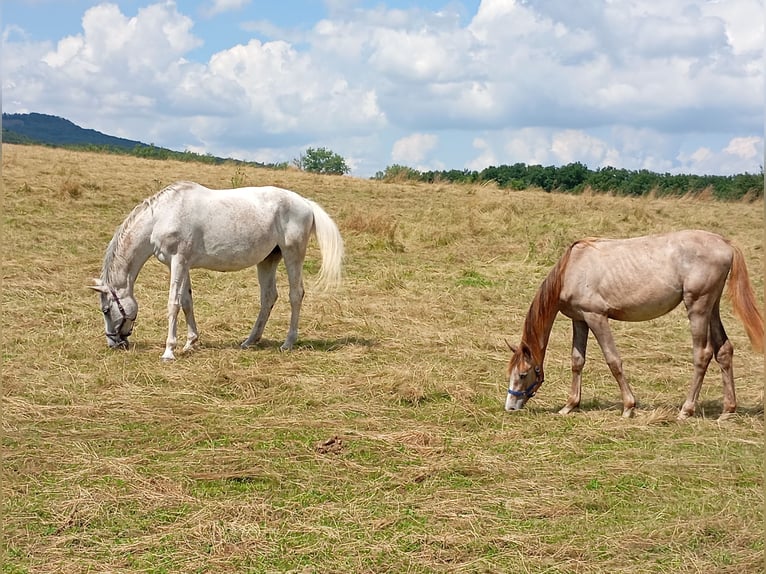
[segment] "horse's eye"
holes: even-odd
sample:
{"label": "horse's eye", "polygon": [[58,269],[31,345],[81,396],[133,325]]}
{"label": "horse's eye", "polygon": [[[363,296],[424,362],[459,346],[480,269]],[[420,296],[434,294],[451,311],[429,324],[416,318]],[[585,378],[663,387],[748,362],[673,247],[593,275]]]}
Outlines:
{"label": "horse's eye", "polygon": [[110,307],[108,306],[106,306],[102,308],[102,309],[103,314],[107,315],[110,311]]}
{"label": "horse's eye", "polygon": [[522,372],[524,373],[519,373],[519,378],[521,379],[525,379],[527,377],[528,373],[529,372]]}

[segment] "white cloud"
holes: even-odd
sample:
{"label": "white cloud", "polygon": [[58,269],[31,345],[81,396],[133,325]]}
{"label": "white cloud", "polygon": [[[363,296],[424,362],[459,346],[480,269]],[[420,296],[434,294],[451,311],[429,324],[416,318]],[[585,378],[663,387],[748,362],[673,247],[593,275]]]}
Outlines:
{"label": "white cloud", "polygon": [[496,166],[502,163],[498,161],[490,142],[482,138],[475,138],[473,142],[473,147],[480,151],[479,155],[472,159],[466,164],[466,168],[473,170],[480,171],[490,166]]}
{"label": "white cloud", "polygon": [[393,145],[391,154],[391,158],[394,163],[410,166],[416,166],[423,163],[426,159],[429,153],[435,148],[438,143],[438,137],[432,134],[417,133],[397,140]]}
{"label": "white cloud", "polygon": [[[140,9],[134,18],[125,17],[116,4],[101,4],[87,10],[82,19],[83,34],[63,38],[59,43],[57,49],[49,53],[44,60],[50,65],[79,77],[78,69],[88,73],[103,73],[111,77],[117,77],[119,72],[129,71],[141,76],[147,69],[160,72],[186,52],[200,45],[201,40],[191,34],[192,20],[177,12],[173,3],[151,5]],[[112,69],[112,65],[118,65],[117,70]],[[124,78],[130,84],[131,78]]]}
{"label": "white cloud", "polygon": [[197,92],[186,92],[180,96],[191,103],[201,95],[209,99],[219,97],[228,99],[237,115],[248,120],[242,135],[251,138],[254,129],[261,133],[276,134],[301,131],[310,134],[335,130],[347,133],[355,133],[385,126],[386,119],[379,107],[374,90],[360,90],[335,70],[327,69],[309,54],[299,51],[284,41],[261,42],[252,39],[247,45],[238,45],[213,55],[201,78],[193,83],[199,88]]}
{"label": "white cloud", "polygon": [[552,138],[551,151],[557,164],[567,164],[579,161],[598,167],[602,165],[609,151],[608,146],[605,142],[580,130],[566,130],[555,133]]}
{"label": "white cloud", "polygon": [[515,163],[525,163],[531,165],[539,164],[544,165],[551,163],[550,155],[551,145],[549,130],[537,128],[524,128],[520,130],[515,130],[508,135],[504,146],[505,158],[501,158],[502,163],[514,164]]}
{"label": "white cloud", "polygon": [[720,0],[715,2],[707,2],[701,5],[701,10],[704,14],[718,18],[723,22],[728,42],[734,54],[739,55],[750,53],[762,54],[764,37],[764,0]]}
{"label": "white cloud", "polygon": [[759,155],[758,147],[762,144],[761,138],[755,137],[740,137],[732,139],[723,151],[728,154],[747,160],[757,158]]}
{"label": "white cloud", "polygon": [[688,173],[721,173],[725,174],[746,173],[758,173],[763,163],[763,139],[759,137],[748,137],[744,138],[734,138],[721,148],[717,149],[706,146],[700,146],[689,153],[685,152],[679,153],[676,159],[680,165],[673,171]]}
{"label": "white cloud", "polygon": [[[273,158],[282,149],[288,162],[302,146],[331,144],[370,174],[384,167],[389,156],[396,162],[455,168],[517,162],[551,164],[581,161],[594,168],[604,164],[633,169],[728,171],[733,169],[756,170],[762,161],[764,79],[762,62],[763,28],[763,1],[617,0],[571,4],[546,0],[482,0],[475,14],[460,14],[458,4],[446,4],[442,10],[367,8],[352,0],[325,2],[327,13],[312,26],[284,29],[264,18],[256,3],[239,0],[210,0],[200,5],[217,18],[197,21],[182,2],[144,0],[133,16],[115,2],[94,5],[83,14],[81,32],[38,42],[15,22],[5,23],[2,62],[5,111],[39,111],[63,116],[87,127],[171,147],[183,146],[219,155],[238,153]],[[228,25],[237,30],[236,41],[212,33]],[[705,157],[695,152],[703,147],[711,152]]]}
{"label": "white cloud", "polygon": [[227,12],[241,9],[250,3],[250,0],[212,0],[209,6],[205,8],[205,12],[208,17]]}

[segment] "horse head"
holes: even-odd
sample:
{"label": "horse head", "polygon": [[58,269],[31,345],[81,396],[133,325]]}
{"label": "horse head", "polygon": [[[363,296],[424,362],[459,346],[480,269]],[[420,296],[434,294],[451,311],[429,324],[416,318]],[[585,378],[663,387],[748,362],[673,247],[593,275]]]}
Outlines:
{"label": "horse head", "polygon": [[508,376],[509,382],[508,393],[505,404],[505,411],[520,410],[529,398],[533,397],[544,381],[544,377],[542,361],[535,358],[534,354],[527,344],[522,342],[519,346],[508,345],[512,353],[508,368]]}
{"label": "horse head", "polygon": [[128,337],[131,335],[138,311],[138,306],[132,294],[126,289],[120,289],[124,292],[119,295],[117,289],[105,284],[97,278],[93,284],[87,287],[99,293],[101,308],[104,318],[107,343],[110,348],[128,348]]}

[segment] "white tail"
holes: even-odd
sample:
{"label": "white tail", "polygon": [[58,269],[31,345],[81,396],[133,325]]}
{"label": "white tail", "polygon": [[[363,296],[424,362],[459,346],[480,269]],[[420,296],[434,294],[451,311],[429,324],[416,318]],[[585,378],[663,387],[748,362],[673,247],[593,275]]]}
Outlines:
{"label": "white tail", "polygon": [[340,284],[341,280],[344,246],[338,227],[328,214],[315,202],[308,200],[314,214],[314,230],[322,256],[322,262],[316,285],[320,288],[334,287]]}

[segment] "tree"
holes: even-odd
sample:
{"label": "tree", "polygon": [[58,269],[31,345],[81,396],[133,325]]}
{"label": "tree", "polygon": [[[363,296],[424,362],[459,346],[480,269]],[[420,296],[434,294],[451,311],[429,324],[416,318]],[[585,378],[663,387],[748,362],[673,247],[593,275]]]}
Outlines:
{"label": "tree", "polygon": [[333,175],[344,175],[350,172],[350,168],[347,165],[343,157],[323,147],[318,148],[309,148],[292,162],[301,170],[313,173]]}
{"label": "tree", "polygon": [[390,182],[405,181],[416,181],[420,179],[422,175],[420,171],[410,167],[397,164],[394,164],[386,167],[384,171],[379,171],[374,175],[372,179]]}
{"label": "tree", "polygon": [[590,172],[586,166],[579,162],[574,162],[558,168],[556,172],[554,183],[554,187],[564,191],[578,191],[588,178]]}

